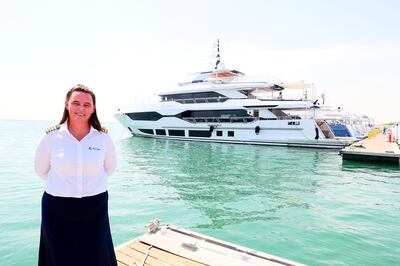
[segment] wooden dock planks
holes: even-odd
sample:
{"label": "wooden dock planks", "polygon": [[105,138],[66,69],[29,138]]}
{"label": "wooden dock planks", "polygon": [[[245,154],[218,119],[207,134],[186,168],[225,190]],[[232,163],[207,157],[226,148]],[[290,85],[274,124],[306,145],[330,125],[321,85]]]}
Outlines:
{"label": "wooden dock planks", "polygon": [[[157,266],[174,265],[180,266],[184,265],[193,266],[204,266],[205,264],[200,263],[163,250],[153,246],[144,243],[137,239],[134,241],[130,241],[127,245],[120,247],[116,250],[116,253],[118,265],[124,266],[139,265]],[[146,257],[147,252],[148,256]]]}
{"label": "wooden dock planks", "polygon": [[164,226],[151,233],[146,234],[127,242],[116,248],[117,261],[119,266],[131,266],[135,265],[160,266],[168,265],[177,266],[187,265],[192,266],[219,265],[254,266],[252,265],[279,266],[299,266],[304,264],[298,263],[261,252],[253,250],[207,236],[196,233],[192,231],[178,228],[171,226]]}

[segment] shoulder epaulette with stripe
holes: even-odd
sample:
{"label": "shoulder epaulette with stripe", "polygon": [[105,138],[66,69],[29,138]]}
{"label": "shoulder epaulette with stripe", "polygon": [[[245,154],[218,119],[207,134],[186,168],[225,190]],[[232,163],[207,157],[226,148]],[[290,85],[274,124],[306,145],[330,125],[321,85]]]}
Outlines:
{"label": "shoulder epaulette with stripe", "polygon": [[55,130],[58,130],[60,127],[60,125],[56,125],[52,126],[48,128],[45,130],[46,134],[47,134]]}
{"label": "shoulder epaulette with stripe", "polygon": [[99,130],[104,133],[108,133],[108,129],[104,127],[103,127]]}

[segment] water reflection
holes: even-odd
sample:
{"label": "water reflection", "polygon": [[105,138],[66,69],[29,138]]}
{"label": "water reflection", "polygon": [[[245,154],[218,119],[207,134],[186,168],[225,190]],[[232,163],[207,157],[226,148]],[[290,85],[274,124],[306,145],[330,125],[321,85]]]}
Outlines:
{"label": "water reflection", "polygon": [[[305,199],[316,191],[319,182],[313,176],[324,168],[324,164],[332,164],[332,158],[337,158],[336,154],[329,151],[298,149],[290,149],[279,147],[272,147],[175,141],[139,138],[122,139],[119,144],[122,160],[126,165],[125,173],[126,177],[124,181],[125,185],[137,185],[139,181],[149,185],[160,185],[172,188],[176,196],[176,200],[182,200],[194,208],[198,209],[209,219],[210,223],[197,225],[201,227],[221,228],[225,225],[247,222],[279,219],[278,212],[287,209],[308,209],[312,207]],[[157,195],[160,201],[166,200],[167,196],[171,201],[171,193]],[[131,179],[133,171],[140,181]]]}
{"label": "water reflection", "polygon": [[[345,171],[361,171],[366,172],[370,171],[371,172],[388,173],[393,177],[400,177],[400,169],[400,165],[393,164],[380,162],[375,163],[371,162],[353,161],[343,160],[342,165],[342,170]],[[393,171],[399,173],[398,175],[392,175]]]}

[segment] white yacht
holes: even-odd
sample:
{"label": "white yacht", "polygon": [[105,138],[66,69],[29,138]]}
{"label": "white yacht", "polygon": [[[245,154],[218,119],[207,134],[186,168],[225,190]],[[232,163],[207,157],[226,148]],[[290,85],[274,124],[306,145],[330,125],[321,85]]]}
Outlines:
{"label": "white yacht", "polygon": [[236,70],[218,69],[219,55],[214,71],[201,72],[189,82],[180,84],[177,90],[159,94],[161,102],[125,109],[119,109],[115,116],[122,125],[129,129],[134,136],[168,139],[250,144],[339,149],[354,142],[357,138],[350,136],[337,136],[328,123],[322,119],[315,119],[312,115],[315,104],[304,95],[296,99],[283,97],[283,92],[288,85],[271,83],[263,81],[246,81],[243,73]]}

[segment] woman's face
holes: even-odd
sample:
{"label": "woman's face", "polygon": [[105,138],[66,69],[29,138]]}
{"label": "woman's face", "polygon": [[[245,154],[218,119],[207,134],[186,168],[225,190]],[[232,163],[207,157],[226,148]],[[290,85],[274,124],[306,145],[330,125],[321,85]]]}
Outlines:
{"label": "woman's face", "polygon": [[95,110],[95,107],[91,95],[88,93],[78,91],[74,91],[71,95],[69,99],[65,102],[65,106],[69,113],[69,119],[76,121],[76,122],[81,121],[88,121],[91,115]]}

